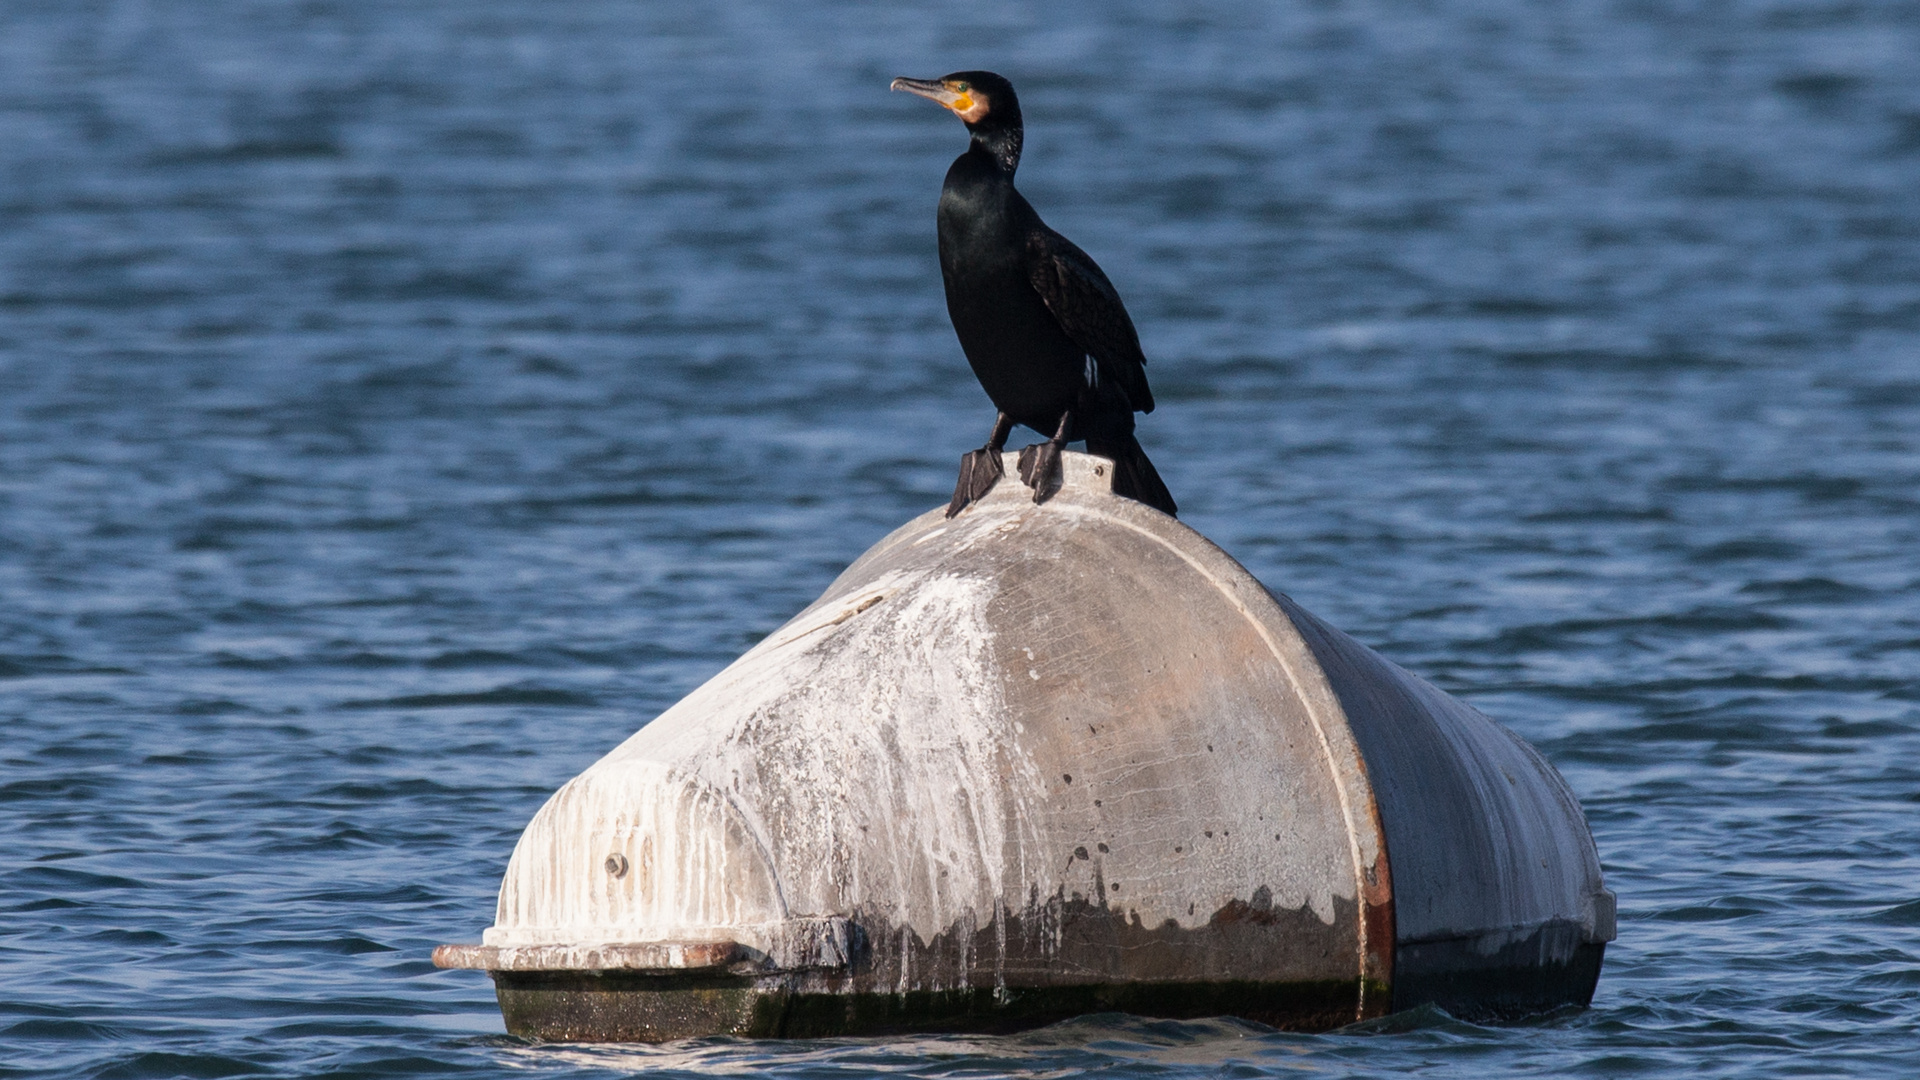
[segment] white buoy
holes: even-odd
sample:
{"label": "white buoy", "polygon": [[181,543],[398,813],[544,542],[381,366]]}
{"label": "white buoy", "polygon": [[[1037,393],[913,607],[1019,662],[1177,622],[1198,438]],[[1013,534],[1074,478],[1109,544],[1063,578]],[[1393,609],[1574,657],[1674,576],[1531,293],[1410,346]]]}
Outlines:
{"label": "white buoy", "polygon": [[1111,493],[1106,459],[1067,453],[1063,486],[1041,505],[1013,478],[953,520],[929,511],[873,546],[812,605],[554,794],[516,846],[484,944],[441,946],[435,963],[490,971],[511,1033],[556,1040],[649,1041],[716,1033],[778,1036],[1019,1027],[1104,1009],[1170,1017],[1230,1014],[1293,1029],[1324,1029],[1433,1001],[1466,1017],[1501,1017],[1590,1000],[1615,915],[1579,805],[1555,770],[1520,738],[1269,591],[1224,552],[1173,518]]}

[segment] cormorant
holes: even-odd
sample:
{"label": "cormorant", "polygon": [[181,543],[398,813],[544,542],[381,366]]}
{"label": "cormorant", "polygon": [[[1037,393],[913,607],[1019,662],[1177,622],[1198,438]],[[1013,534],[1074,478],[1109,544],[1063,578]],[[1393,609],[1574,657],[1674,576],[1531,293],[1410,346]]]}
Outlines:
{"label": "cormorant", "polygon": [[1177,505],[1134,436],[1134,413],[1154,410],[1137,333],[1115,288],[1090,256],[1044,223],[1012,183],[1024,140],[1021,113],[1012,84],[995,73],[965,70],[932,81],[897,77],[890,86],[936,101],[965,121],[971,144],[947,171],[937,211],[939,253],[950,317],[972,369],[999,412],[987,445],[964,456],[948,517],[985,495],[1002,476],[1001,452],[1015,422],[1052,437],[1020,452],[1021,479],[1034,490],[1034,502],[1044,501],[1060,475],[1060,451],[1068,441],[1086,440],[1089,452],[1115,461],[1114,491],[1174,515]]}

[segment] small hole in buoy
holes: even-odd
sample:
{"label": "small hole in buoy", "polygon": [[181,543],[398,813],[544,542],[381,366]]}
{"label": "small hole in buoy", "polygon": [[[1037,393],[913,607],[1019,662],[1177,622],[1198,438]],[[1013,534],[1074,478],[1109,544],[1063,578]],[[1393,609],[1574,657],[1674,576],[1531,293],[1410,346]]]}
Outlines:
{"label": "small hole in buoy", "polygon": [[1110,849],[1108,845],[1104,843],[1097,843],[1097,850],[1103,853],[1109,853]]}
{"label": "small hole in buoy", "polygon": [[1069,774],[1063,774],[1063,779],[1065,783],[1070,784],[1072,783],[1072,776]]}
{"label": "small hole in buoy", "polygon": [[1116,882],[1117,883],[1112,883],[1111,887],[1112,891],[1119,891],[1120,888],[1120,884]]}
{"label": "small hole in buoy", "polygon": [[1096,466],[1093,471],[1095,476],[1104,476],[1104,466]]}
{"label": "small hole in buoy", "polygon": [[629,870],[629,862],[624,855],[617,853],[608,856],[604,864],[606,871],[615,878],[623,878]]}

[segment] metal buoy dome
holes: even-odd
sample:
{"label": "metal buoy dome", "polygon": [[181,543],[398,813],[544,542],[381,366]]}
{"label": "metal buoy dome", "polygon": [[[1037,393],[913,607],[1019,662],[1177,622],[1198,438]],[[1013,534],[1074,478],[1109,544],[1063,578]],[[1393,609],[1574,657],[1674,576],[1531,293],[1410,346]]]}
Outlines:
{"label": "metal buoy dome", "polygon": [[523,833],[502,883],[496,919],[479,946],[441,946],[436,963],[492,971],[510,1032],[554,1039],[653,1040],[719,1032],[784,1035],[1020,1026],[1108,1008],[1159,1016],[1236,1015],[1285,1027],[1323,1029],[1431,1001],[1466,1015],[1508,1015],[1590,999],[1614,913],[1579,806],[1555,770],[1518,737],[1267,590],[1232,558],[1176,519],[1111,493],[1106,459],[1067,453],[1063,485],[1043,504],[1012,480],[954,519],[929,511],[876,544],[804,611],[555,793]]}

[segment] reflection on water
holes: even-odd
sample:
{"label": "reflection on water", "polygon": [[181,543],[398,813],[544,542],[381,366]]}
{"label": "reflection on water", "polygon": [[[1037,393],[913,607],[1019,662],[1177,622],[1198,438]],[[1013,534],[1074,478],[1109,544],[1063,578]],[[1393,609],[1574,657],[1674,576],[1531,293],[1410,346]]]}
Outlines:
{"label": "reflection on water", "polygon": [[1221,1070],[1324,1069],[1306,1056],[1313,1038],[1275,1038],[1269,1028],[1227,1018],[1196,1021],[1149,1020],[1117,1014],[1098,1014],[1019,1034],[1002,1036],[961,1035],[775,1042],[709,1038],[664,1046],[533,1046],[519,1052],[531,1064],[562,1062],[588,1070],[709,1075],[779,1072],[802,1076],[897,1074],[913,1076],[1012,1075],[1041,1080],[1116,1069],[1217,1076]]}

